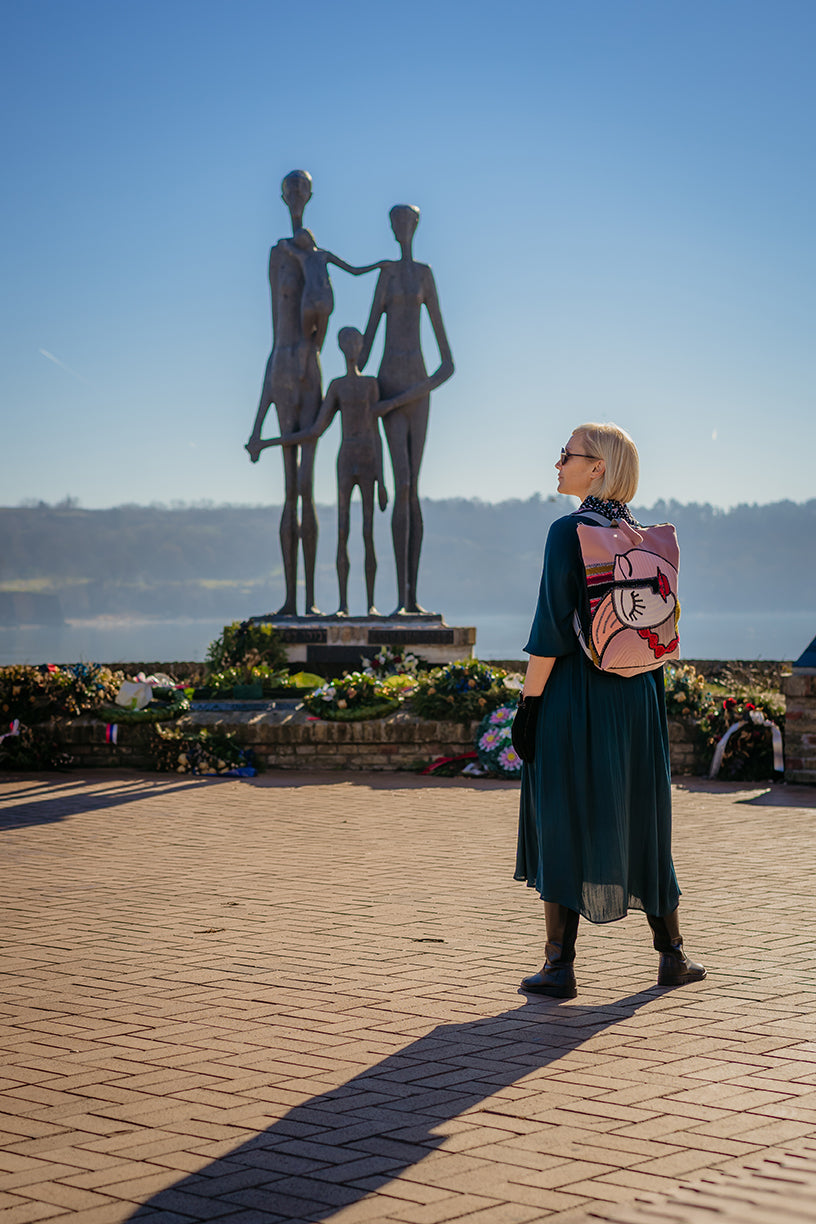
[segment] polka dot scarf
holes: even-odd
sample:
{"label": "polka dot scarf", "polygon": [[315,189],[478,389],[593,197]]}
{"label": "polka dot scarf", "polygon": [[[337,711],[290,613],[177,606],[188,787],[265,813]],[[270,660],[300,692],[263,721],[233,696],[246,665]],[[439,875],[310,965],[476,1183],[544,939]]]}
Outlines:
{"label": "polka dot scarf", "polygon": [[605,500],[589,495],[581,504],[577,513],[588,511],[602,515],[611,520],[624,521],[634,526],[640,526],[632,515],[625,503],[613,499]]}

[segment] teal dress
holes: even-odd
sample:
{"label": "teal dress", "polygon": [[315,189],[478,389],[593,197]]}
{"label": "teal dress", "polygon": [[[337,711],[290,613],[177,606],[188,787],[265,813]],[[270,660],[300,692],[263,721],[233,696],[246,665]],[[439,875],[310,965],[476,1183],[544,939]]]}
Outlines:
{"label": "teal dress", "polygon": [[586,616],[587,595],[577,531],[578,522],[598,523],[570,514],[552,524],[547,541],[538,604],[526,652],[557,659],[544,691],[537,724],[535,762],[523,766],[515,878],[536,889],[544,900],[560,903],[598,924],[619,920],[631,907],[656,916],[674,911],[680,895],[671,857],[671,809],[669,749],[662,668],[630,678],[601,671],[583,653],[573,627],[573,612]]}

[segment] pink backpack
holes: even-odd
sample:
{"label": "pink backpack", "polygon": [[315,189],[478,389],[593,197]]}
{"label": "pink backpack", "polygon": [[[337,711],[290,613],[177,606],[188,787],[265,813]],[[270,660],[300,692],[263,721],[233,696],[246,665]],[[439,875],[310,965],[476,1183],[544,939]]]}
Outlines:
{"label": "pink backpack", "polygon": [[586,654],[599,669],[627,676],[637,675],[677,660],[680,654],[678,630],[680,611],[677,595],[679,552],[675,528],[669,523],[637,528],[620,519],[610,522],[601,515],[585,511],[581,515],[596,519],[598,526],[578,523],[577,530],[585,571],[589,601],[589,631],[587,635],[578,612],[574,613],[574,624],[579,641]]}

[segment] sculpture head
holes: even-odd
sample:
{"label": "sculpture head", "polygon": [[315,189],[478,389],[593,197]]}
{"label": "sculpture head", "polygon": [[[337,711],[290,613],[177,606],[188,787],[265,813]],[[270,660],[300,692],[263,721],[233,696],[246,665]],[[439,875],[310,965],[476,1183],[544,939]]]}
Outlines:
{"label": "sculpture head", "polygon": [[282,183],[282,197],[288,208],[293,221],[294,228],[299,228],[303,213],[312,193],[312,179],[310,174],[303,170],[294,170],[285,176]]}
{"label": "sculpture head", "polygon": [[420,216],[420,210],[416,205],[398,204],[392,207],[389,214],[393,233],[400,245],[410,244],[416,230]]}
{"label": "sculpture head", "polygon": [[344,356],[351,362],[356,364],[361,352],[363,344],[363,337],[360,331],[356,328],[347,325],[339,330],[337,338],[339,347]]}
{"label": "sculpture head", "polygon": [[316,241],[312,233],[306,227],[302,227],[294,231],[293,240],[294,244],[301,250],[306,251],[315,251],[317,247]]}

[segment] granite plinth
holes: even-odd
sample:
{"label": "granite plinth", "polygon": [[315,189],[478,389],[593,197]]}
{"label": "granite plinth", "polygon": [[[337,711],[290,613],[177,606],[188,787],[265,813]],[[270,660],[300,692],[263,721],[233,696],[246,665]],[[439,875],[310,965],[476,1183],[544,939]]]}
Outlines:
{"label": "granite plinth", "polygon": [[332,616],[288,617],[274,615],[250,617],[250,624],[269,624],[276,629],[285,647],[289,663],[309,667],[324,674],[335,674],[361,666],[363,660],[373,658],[385,645],[396,651],[409,651],[432,666],[472,658],[476,637],[476,627],[449,626],[440,614],[354,617]]}

